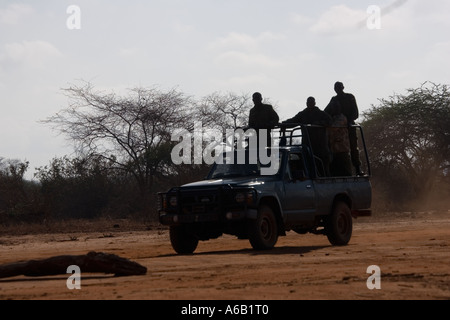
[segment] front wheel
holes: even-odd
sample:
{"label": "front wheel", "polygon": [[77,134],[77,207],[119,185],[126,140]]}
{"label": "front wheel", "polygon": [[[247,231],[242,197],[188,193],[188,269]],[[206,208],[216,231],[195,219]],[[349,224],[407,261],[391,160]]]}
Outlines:
{"label": "front wheel", "polygon": [[342,201],[340,201],[335,204],[333,211],[331,215],[327,217],[325,227],[325,231],[328,239],[331,244],[337,246],[344,246],[348,244],[351,238],[352,234],[353,222],[350,208],[349,208],[348,204]]}
{"label": "front wheel", "polygon": [[249,223],[249,228],[248,232],[249,236],[249,240],[252,246],[256,250],[265,250],[272,249],[275,245],[278,239],[278,234],[277,221],[274,213],[271,207],[266,205],[262,205],[258,210],[258,215],[256,220],[251,220]]}
{"label": "front wheel", "polygon": [[200,240],[193,234],[188,232],[184,226],[170,226],[170,239],[173,249],[179,254],[192,254],[196,249]]}

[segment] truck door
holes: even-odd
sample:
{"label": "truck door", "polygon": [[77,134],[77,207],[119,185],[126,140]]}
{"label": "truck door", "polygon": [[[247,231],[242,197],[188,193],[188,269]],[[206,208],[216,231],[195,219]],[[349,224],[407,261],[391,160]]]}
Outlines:
{"label": "truck door", "polygon": [[315,198],[314,185],[310,177],[302,154],[300,153],[289,153],[284,180],[284,188],[285,192],[283,204],[283,211],[286,216],[286,222],[289,224],[295,224],[299,222],[314,220],[315,212]]}

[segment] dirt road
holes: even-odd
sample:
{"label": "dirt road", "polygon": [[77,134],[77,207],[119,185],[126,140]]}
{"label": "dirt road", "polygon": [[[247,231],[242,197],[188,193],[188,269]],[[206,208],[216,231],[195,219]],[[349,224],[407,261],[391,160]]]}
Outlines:
{"label": "dirt road", "polygon": [[[68,290],[66,282],[70,275],[36,278],[22,276],[0,280],[0,300],[32,300],[79,299],[84,300],[129,299],[150,300],[305,300],[322,299],[337,300],[392,299],[409,300],[450,299],[450,212],[439,214],[400,215],[395,218],[383,219],[364,218],[355,222],[353,236],[349,245],[344,247],[332,247],[325,236],[289,233],[287,237],[281,237],[274,250],[263,252],[253,251],[248,241],[228,236],[206,242],[201,242],[194,255],[182,256],[173,253],[167,230],[152,230],[124,231],[117,227],[108,232],[70,233],[27,235],[18,236],[6,235],[0,236],[0,264],[70,254],[79,255],[93,251],[111,253],[137,262],[147,267],[149,272],[144,276],[118,277],[100,274],[81,274],[81,290]],[[377,265],[381,272],[380,281],[381,289],[368,290],[367,281],[371,274],[367,273],[368,266]]]}

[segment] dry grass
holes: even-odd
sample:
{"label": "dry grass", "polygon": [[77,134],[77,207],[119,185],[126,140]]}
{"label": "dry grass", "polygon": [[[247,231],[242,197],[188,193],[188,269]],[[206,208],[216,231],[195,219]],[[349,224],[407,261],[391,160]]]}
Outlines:
{"label": "dry grass", "polygon": [[30,223],[18,222],[0,225],[0,235],[25,235],[42,234],[65,233],[69,234],[74,233],[81,233],[98,232],[106,234],[112,234],[112,232],[142,231],[164,229],[164,227],[155,222],[150,222],[128,219],[114,219],[100,218],[102,219],[88,220],[76,220],[54,221],[47,221],[40,223]]}

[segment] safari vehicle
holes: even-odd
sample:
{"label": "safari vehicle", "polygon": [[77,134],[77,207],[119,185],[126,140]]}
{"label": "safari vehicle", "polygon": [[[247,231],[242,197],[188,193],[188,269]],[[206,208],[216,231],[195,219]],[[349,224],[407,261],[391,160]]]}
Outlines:
{"label": "safari vehicle", "polygon": [[283,144],[270,151],[279,153],[274,175],[262,175],[264,167],[258,161],[252,164],[247,151],[245,164],[230,164],[226,161],[222,164],[214,164],[205,180],[175,187],[164,193],[159,193],[159,219],[161,224],[170,226],[170,239],[173,249],[179,254],[192,254],[196,249],[199,242],[218,238],[225,234],[233,235],[241,239],[248,239],[255,250],[265,250],[274,248],[280,235],[285,237],[290,230],[300,234],[313,233],[327,236],[330,243],[336,246],[347,245],[351,239],[353,226],[353,218],[371,215],[372,192],[370,178],[370,165],[366,150],[362,128],[357,126],[364,156],[365,174],[361,176],[335,177],[325,177],[320,174],[321,161],[315,157],[309,147],[300,141],[309,137],[302,137],[303,125],[290,130],[282,129],[280,134]]}

